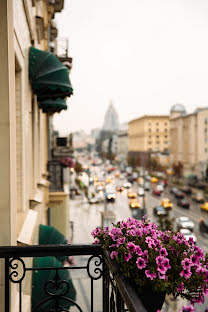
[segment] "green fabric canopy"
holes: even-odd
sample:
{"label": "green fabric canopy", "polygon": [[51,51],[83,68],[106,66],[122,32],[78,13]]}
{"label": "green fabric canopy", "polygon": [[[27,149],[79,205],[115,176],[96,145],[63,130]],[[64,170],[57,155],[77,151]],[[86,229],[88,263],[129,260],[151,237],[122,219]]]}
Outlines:
{"label": "green fabric canopy", "polygon": [[[52,226],[44,225],[40,224],[39,229],[39,245],[58,244],[68,244],[67,240],[64,235],[60,232],[54,227]],[[69,258],[68,257],[68,256],[58,256],[56,257],[59,261],[63,261]]]}
{"label": "green fabric canopy", "polygon": [[[54,257],[41,257],[39,258],[34,258],[33,263],[33,267],[37,269],[33,271],[32,282],[32,307],[36,312],[55,311],[60,311],[57,309],[57,305],[65,311],[69,311],[66,309],[75,304],[69,300],[76,301],[76,291],[73,285],[69,271],[70,270],[65,269],[51,270],[43,269],[45,270],[37,270],[40,268],[63,268],[62,264]],[[68,283],[68,288],[66,283]]]}
{"label": "green fabric canopy", "polygon": [[65,110],[67,109],[67,105],[65,99],[59,98],[55,99],[47,99],[39,102],[39,108],[41,108],[44,113],[45,113],[52,112],[50,113],[60,112],[61,110]]}
{"label": "green fabric canopy", "polygon": [[44,51],[31,47],[29,57],[29,78],[32,84],[32,88],[34,93],[38,96],[38,100],[50,98],[55,98],[59,97],[63,98],[66,96],[70,96],[73,92],[73,90],[69,78],[69,73],[67,67],[52,53]]}

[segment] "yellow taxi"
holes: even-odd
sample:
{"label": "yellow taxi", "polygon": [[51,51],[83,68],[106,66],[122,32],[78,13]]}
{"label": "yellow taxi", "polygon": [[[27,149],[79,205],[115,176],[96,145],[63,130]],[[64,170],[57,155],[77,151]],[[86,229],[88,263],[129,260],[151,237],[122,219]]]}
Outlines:
{"label": "yellow taxi", "polygon": [[138,201],[134,199],[132,200],[130,200],[129,204],[130,208],[134,209],[135,208],[141,208],[141,203]]}
{"label": "yellow taxi", "polygon": [[137,195],[135,192],[131,191],[129,191],[128,194],[128,198],[133,199],[134,199],[138,196]]}
{"label": "yellow taxi", "polygon": [[112,181],[110,177],[109,177],[105,179],[105,183],[111,183]]}
{"label": "yellow taxi", "polygon": [[208,211],[208,202],[204,202],[204,203],[200,205],[200,209],[203,210]]}
{"label": "yellow taxi", "polygon": [[154,177],[153,177],[149,180],[153,183],[157,183],[158,182],[158,178]]}
{"label": "yellow taxi", "polygon": [[161,205],[165,208],[168,209],[172,209],[173,207],[173,203],[169,200],[171,199],[165,198],[164,197],[161,201]]}
{"label": "yellow taxi", "polygon": [[144,179],[141,177],[140,176],[137,180],[138,184],[142,185],[143,183],[144,185]]}

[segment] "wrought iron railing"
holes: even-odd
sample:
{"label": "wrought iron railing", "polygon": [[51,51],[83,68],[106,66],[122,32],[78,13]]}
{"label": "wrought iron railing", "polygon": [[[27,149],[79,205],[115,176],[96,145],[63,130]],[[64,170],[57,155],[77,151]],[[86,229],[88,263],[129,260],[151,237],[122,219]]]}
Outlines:
{"label": "wrought iron railing", "polygon": [[[143,312],[147,311],[143,307],[135,291],[128,282],[121,274],[117,266],[109,257],[108,253],[102,249],[101,245],[43,245],[39,246],[30,246],[24,247],[20,246],[8,247],[0,247],[0,258],[4,258],[5,264],[5,312],[12,312],[14,311],[11,305],[11,284],[18,284],[18,291],[19,301],[18,299],[19,310],[14,312],[24,312],[24,308],[22,302],[22,284],[28,273],[28,272],[42,270],[52,270],[53,274],[53,278],[46,281],[44,285],[40,285],[45,296],[44,300],[40,300],[36,306],[32,306],[31,311],[36,312],[42,311],[51,312],[73,311],[88,312],[122,312],[126,311],[137,312]],[[60,275],[60,270],[66,270],[80,272],[85,271],[90,282],[90,286],[87,290],[90,298],[90,306],[86,309],[77,301],[72,300],[66,295],[71,286],[67,280],[61,280]],[[85,265],[69,265],[62,267],[38,267],[28,266],[26,262],[28,258],[41,257],[48,257],[50,256],[56,257],[71,256],[75,256],[75,258],[79,256],[88,256]],[[98,311],[95,307],[95,301],[100,300],[101,306]],[[54,303],[51,307],[46,309],[46,302]],[[68,304],[68,308],[66,308],[65,302]],[[96,299],[95,296],[95,289],[96,290]],[[97,281],[100,281],[98,286]],[[97,294],[99,289],[99,296]]]}

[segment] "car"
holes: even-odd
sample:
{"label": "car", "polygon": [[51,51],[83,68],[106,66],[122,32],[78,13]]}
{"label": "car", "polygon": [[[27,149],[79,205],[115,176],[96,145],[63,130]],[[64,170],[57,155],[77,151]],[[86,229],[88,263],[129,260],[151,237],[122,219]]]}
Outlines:
{"label": "car", "polygon": [[154,207],[153,210],[154,215],[161,216],[167,216],[167,212],[168,214],[167,210],[162,206],[161,205]]}
{"label": "car", "polygon": [[124,187],[122,186],[117,186],[116,189],[117,192],[122,192],[124,189]]}
{"label": "car", "polygon": [[173,208],[173,203],[169,200],[171,199],[165,198],[164,197],[161,201],[161,207],[162,205],[165,209],[169,210]]}
{"label": "car", "polygon": [[189,240],[189,237],[190,239],[191,237],[196,245],[197,239],[194,233],[192,232],[188,229],[180,229],[180,233],[183,234],[186,239]]}
{"label": "car", "polygon": [[156,189],[157,189],[162,192],[164,191],[164,186],[161,184],[157,184]]}
{"label": "car", "polygon": [[137,196],[136,192],[130,191],[128,193],[128,198],[130,198],[135,199]]}
{"label": "car", "polygon": [[133,209],[137,208],[141,208],[141,204],[138,200],[134,199],[129,202],[129,207]]}
{"label": "car", "polygon": [[105,183],[109,183],[109,185],[112,181],[113,180],[109,177],[105,179]]}
{"label": "car", "polygon": [[181,191],[187,195],[191,195],[192,193],[192,189],[190,187],[186,186],[180,189],[180,191]]}
{"label": "car", "polygon": [[184,229],[190,229],[188,230],[193,231],[194,227],[194,223],[191,221],[189,217],[185,216],[180,216],[182,217],[178,217],[176,220],[176,224],[177,230]]}
{"label": "car", "polygon": [[153,195],[160,196],[162,192],[159,190],[155,188],[152,192]]}
{"label": "car", "polygon": [[144,187],[145,191],[149,191],[150,190],[150,186],[149,182],[145,182],[144,185]]}
{"label": "car", "polygon": [[190,208],[190,204],[188,200],[184,199],[180,199],[177,201],[177,205],[184,208],[188,208],[186,209]]}
{"label": "car", "polygon": [[113,190],[111,191],[107,191],[105,194],[106,201],[113,202],[115,202],[116,198],[116,194]]}
{"label": "car", "polygon": [[201,212],[202,211],[205,210],[203,211],[208,211],[208,202],[204,202],[204,203],[200,205]]}
{"label": "car", "polygon": [[144,183],[144,178],[142,177],[138,177],[137,182],[139,185],[143,185]]}
{"label": "car", "polygon": [[204,196],[202,192],[196,192],[198,193],[193,193],[192,196],[192,200],[198,203],[199,203],[203,204],[204,200]]}
{"label": "car", "polygon": [[184,197],[184,193],[179,190],[177,190],[179,191],[174,194],[177,199],[183,199]]}
{"label": "car", "polygon": [[153,183],[157,183],[158,182],[158,178],[154,177],[151,177],[150,181]]}
{"label": "car", "polygon": [[89,203],[92,204],[100,203],[101,202],[99,198],[95,197],[91,197],[89,200]]}
{"label": "car", "polygon": [[178,192],[178,188],[174,187],[170,189],[170,193],[174,195]]}
{"label": "car", "polygon": [[144,196],[144,189],[145,188],[142,187],[138,188],[138,196]]}
{"label": "car", "polygon": [[123,187],[126,189],[130,189],[132,186],[133,185],[129,182],[127,182],[123,184]]}
{"label": "car", "polygon": [[168,184],[168,181],[166,180],[162,180],[160,181],[159,182],[159,183],[164,185],[165,188]]}

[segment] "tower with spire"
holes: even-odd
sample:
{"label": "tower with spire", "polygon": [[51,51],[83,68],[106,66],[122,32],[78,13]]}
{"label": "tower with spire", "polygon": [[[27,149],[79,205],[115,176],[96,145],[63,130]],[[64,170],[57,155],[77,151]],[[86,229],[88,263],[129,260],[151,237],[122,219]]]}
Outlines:
{"label": "tower with spire", "polygon": [[103,127],[102,130],[104,131],[113,132],[117,132],[119,128],[119,122],[118,115],[112,102],[113,101],[111,101],[109,106],[105,114]]}

